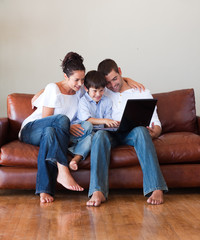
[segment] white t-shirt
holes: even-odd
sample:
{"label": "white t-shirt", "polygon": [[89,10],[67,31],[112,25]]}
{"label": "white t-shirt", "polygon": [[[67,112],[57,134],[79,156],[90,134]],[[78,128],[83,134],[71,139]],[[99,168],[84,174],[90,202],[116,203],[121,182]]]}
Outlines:
{"label": "white t-shirt", "polygon": [[71,124],[75,123],[77,119],[77,113],[78,103],[80,98],[84,93],[84,91],[82,87],[76,94],[72,95],[66,95],[61,93],[59,87],[54,83],[49,83],[45,88],[44,92],[34,101],[34,106],[38,108],[28,117],[23,121],[19,134],[19,138],[20,137],[22,128],[28,123],[42,118],[42,114],[43,106],[47,107],[54,108],[54,115],[59,114],[63,114],[67,116],[70,120]]}
{"label": "white t-shirt", "polygon": [[[106,88],[105,92],[104,94],[109,97],[113,101],[112,114],[112,119],[119,121],[121,121],[122,116],[125,108],[126,103],[128,99],[144,99],[153,98],[149,90],[148,89],[144,89],[146,90],[140,92],[138,89],[129,89],[121,93],[119,92],[114,92]],[[157,114],[157,107],[156,107],[153,114],[150,124],[151,127],[153,122],[154,122],[154,125],[157,125],[161,127],[161,124]]]}

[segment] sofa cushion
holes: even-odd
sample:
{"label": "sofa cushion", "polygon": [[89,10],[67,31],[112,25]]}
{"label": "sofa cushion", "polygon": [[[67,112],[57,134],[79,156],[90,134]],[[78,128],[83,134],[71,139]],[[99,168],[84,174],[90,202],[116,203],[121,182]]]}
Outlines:
{"label": "sofa cushion", "polygon": [[13,166],[17,167],[18,166],[32,168],[37,168],[37,158],[39,149],[40,148],[29,144],[23,143],[18,140],[15,140],[1,147],[0,164],[6,166]]}
{"label": "sofa cushion", "polygon": [[194,90],[192,89],[185,89],[183,90],[178,90],[170,92],[154,94],[153,95],[154,98],[158,99],[157,108],[158,106],[158,115],[160,120],[162,124],[162,133],[171,132],[195,132],[197,131],[196,126],[196,114],[195,101]]}
{"label": "sofa cushion", "polygon": [[187,163],[200,163],[200,136],[196,134],[189,132],[178,132],[174,133],[168,133],[161,135],[158,139],[154,140],[154,143],[159,161],[160,164],[166,164]]}

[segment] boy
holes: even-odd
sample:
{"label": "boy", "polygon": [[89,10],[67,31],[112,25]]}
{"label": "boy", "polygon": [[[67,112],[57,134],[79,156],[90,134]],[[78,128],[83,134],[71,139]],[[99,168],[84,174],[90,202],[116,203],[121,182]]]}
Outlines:
{"label": "boy", "polygon": [[[104,95],[104,90],[106,86],[107,83],[105,78],[103,74],[100,72],[94,70],[89,72],[85,75],[84,86],[86,92],[79,102],[77,116],[79,120],[84,121],[88,121],[94,125],[105,125],[108,127],[116,127],[120,124],[119,123],[118,121],[112,120],[112,102],[109,98]],[[71,162],[69,164],[70,169],[75,170],[79,169],[78,168],[78,163],[81,159],[77,157],[78,158],[73,158]],[[95,126],[94,129],[95,131]]]}

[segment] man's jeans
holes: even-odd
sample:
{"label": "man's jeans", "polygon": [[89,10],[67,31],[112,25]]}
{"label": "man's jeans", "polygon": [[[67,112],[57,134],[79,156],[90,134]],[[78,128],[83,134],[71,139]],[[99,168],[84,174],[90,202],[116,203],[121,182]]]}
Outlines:
{"label": "man's jeans", "polygon": [[156,190],[160,190],[167,191],[168,189],[163,176],[161,172],[156,153],[151,137],[148,131],[145,127],[137,127],[128,133],[113,133],[106,131],[99,130],[94,136],[92,141],[91,154],[91,171],[90,180],[89,197],[96,191],[101,191],[107,199],[108,195],[109,189],[108,177],[108,173],[110,158],[110,154],[111,146],[114,147],[118,145],[129,145],[134,146],[138,158],[143,172],[143,191],[145,196],[149,196],[152,192]]}
{"label": "man's jeans", "polygon": [[55,193],[55,188],[57,180],[57,176],[58,172],[57,167],[57,162],[65,166],[68,166],[67,155],[68,146],[70,139],[70,132],[69,134],[70,126],[70,121],[68,117],[62,114],[58,114],[37,120],[26,124],[21,133],[21,141],[30,144],[34,145],[39,146],[38,163],[38,169],[36,183],[36,194],[47,193],[53,196]]}

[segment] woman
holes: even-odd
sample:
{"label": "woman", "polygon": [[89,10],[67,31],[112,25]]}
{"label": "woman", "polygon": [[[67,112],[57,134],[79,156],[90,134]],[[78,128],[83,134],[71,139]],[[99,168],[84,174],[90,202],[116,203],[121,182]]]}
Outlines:
{"label": "woman", "polygon": [[76,144],[75,153],[74,151],[75,157],[85,158],[90,150],[92,126],[89,122],[84,122],[81,124],[76,124],[76,119],[77,107],[79,99],[82,95],[81,86],[83,85],[85,74],[85,68],[83,64],[83,58],[76,53],[70,52],[65,57],[62,63],[62,67],[64,74],[64,80],[56,83],[51,83],[47,85],[44,91],[34,103],[37,108],[29,117],[24,120],[19,134],[20,140],[26,143],[40,146],[38,157],[38,168],[36,184],[36,194],[40,194],[40,201],[43,203],[48,203],[54,201],[54,194],[56,181],[63,185],[66,189],[77,191],[82,191],[84,190],[73,178],[70,173],[68,166],[67,151],[70,140],[70,132],[73,136],[73,140]]}

